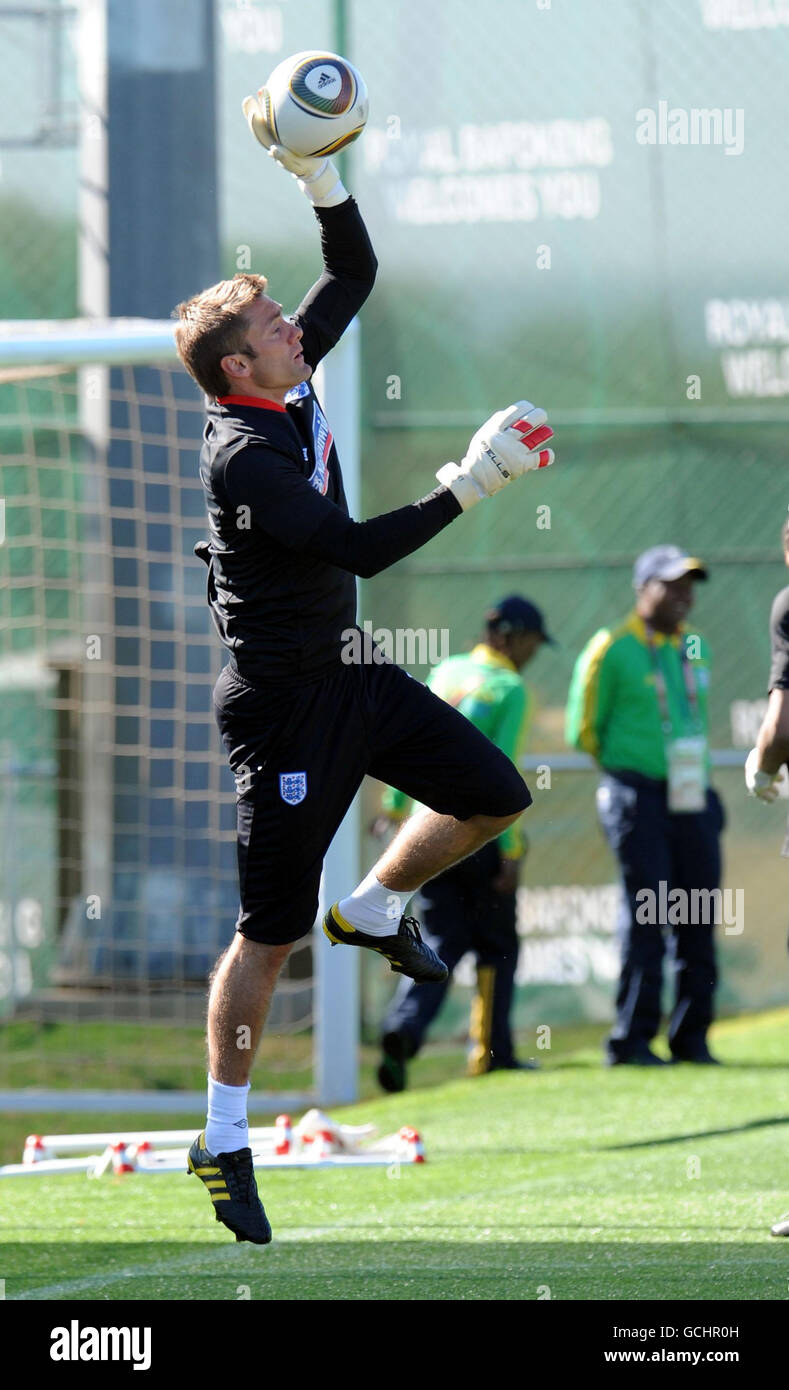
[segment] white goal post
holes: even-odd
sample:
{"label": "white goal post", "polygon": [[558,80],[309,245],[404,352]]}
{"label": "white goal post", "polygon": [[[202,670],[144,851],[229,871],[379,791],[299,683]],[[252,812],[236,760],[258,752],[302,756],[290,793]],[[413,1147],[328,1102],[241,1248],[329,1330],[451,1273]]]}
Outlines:
{"label": "white goal post", "polygon": [[[57,448],[58,437],[79,433],[89,448],[81,470],[89,477],[90,460],[100,465],[110,443],[118,443],[128,457],[127,473],[108,468],[121,501],[116,518],[108,483],[82,492],[74,505],[84,518],[103,504],[113,512],[95,527],[103,539],[88,555],[88,581],[82,588],[79,632],[106,633],[113,640],[112,624],[118,621],[109,591],[116,557],[113,539],[117,528],[127,568],[134,567],[133,545],[123,536],[126,496],[133,498],[139,534],[149,531],[146,498],[159,485],[153,473],[140,476],[136,464],[144,445],[163,454],[161,486],[178,490],[172,462],[183,480],[194,443],[194,472],[190,487],[197,481],[196,390],[189,391],[175,354],[172,321],[85,319],[69,321],[0,322],[0,390],[20,388],[5,399],[0,425],[21,440],[25,466],[34,473],[50,464],[31,444],[37,429],[48,433],[47,449]],[[257,1108],[321,1104],[349,1103],[357,1098],[359,1019],[359,959],[354,950],[332,950],[319,926],[313,934],[312,1008],[313,1046],[312,1086],[305,1093],[251,1092]],[[111,892],[113,869],[113,763],[118,715],[109,676],[102,682],[91,672],[95,717],[90,747],[85,749],[81,771],[90,782],[91,794],[81,812],[88,860],[82,880],[98,897]],[[355,321],[317,373],[315,383],[337,440],[351,513],[359,505],[359,331]],[[354,887],[360,876],[358,800],[351,808],[326,858],[320,911]],[[30,619],[31,656],[46,668],[53,647],[61,664],[80,665],[78,642],[50,624],[37,630]],[[134,371],[149,367],[182,381],[155,399],[138,386]],[[67,379],[73,425],[64,428],[61,407],[52,407],[48,382],[61,376]],[[185,591],[181,588],[155,595],[159,607],[176,611]],[[61,1104],[94,1109],[90,1094],[59,1092]],[[172,1110],[185,1109],[191,1101],[202,1106],[202,1093],[172,1092]],[[194,494],[180,510],[193,528],[201,526]],[[214,678],[222,663],[221,651],[209,623],[202,641],[213,642]],[[23,390],[40,390],[34,407],[19,408]],[[111,369],[123,368],[122,387],[111,389]],[[191,412],[185,438],[178,432],[183,410]],[[16,649],[25,649],[26,633],[18,628]],[[165,575],[169,558],[163,548],[159,571]],[[95,1109],[106,1106],[106,1095],[96,1092]],[[7,646],[0,656],[0,666],[13,659]],[[4,1090],[0,1099],[13,1105],[13,1095]],[[139,1093],[139,1109],[146,1109],[146,1092]],[[36,597],[35,610],[47,607],[42,597]],[[12,964],[8,973],[12,983],[16,975]]]}

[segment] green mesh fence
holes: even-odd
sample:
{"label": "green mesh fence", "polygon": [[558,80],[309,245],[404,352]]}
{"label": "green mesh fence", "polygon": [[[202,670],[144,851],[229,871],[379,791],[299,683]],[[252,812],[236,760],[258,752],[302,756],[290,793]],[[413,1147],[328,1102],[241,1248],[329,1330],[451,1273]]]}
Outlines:
{"label": "green mesh fence", "polygon": [[[563,708],[574,659],[596,628],[620,619],[632,605],[631,567],[639,550],[669,540],[705,558],[711,582],[699,587],[693,619],[712,646],[711,738],[719,751],[750,747],[766,693],[769,603],[786,581],[778,537],[789,500],[783,456],[789,387],[789,317],[780,229],[787,212],[787,184],[774,176],[788,145],[779,94],[789,49],[789,30],[757,5],[588,2],[582,5],[492,4],[482,17],[470,3],[429,9],[405,2],[384,18],[379,7],[352,5],[352,51],[373,92],[371,127],[352,152],[352,184],[373,230],[381,267],[378,286],[364,313],[366,515],[426,491],[437,465],[460,454],[473,429],[493,410],[523,396],[545,405],[556,427],[558,464],[463,519],[420,552],[364,587],[362,613],[383,627],[450,628],[453,652],[472,645],[486,605],[506,592],[523,591],[543,608],[561,646],[542,653],[526,675],[539,704],[530,751],[548,764],[563,748]],[[609,1014],[616,954],[611,932],[615,865],[595,822],[593,773],[559,772],[525,819],[531,843],[521,913],[520,1023]],[[722,1008],[785,1000],[786,864],[779,856],[784,818],[744,799],[741,770],[715,772],[728,809],[725,883],[746,893],[743,935],[721,933]],[[462,1027],[468,995],[458,990],[445,1026]],[[368,1013],[371,1028],[387,992],[382,981]]]}
{"label": "green mesh fence", "polygon": [[[557,431],[557,465],[458,522],[418,554],[363,587],[360,615],[378,626],[449,629],[452,651],[471,645],[490,600],[520,589],[541,605],[560,643],[528,669],[538,708],[530,750],[548,763],[562,751],[563,706],[574,658],[591,633],[628,611],[632,558],[648,545],[670,540],[702,556],[711,570],[692,617],[713,649],[712,743],[719,750],[747,750],[759,721],[768,667],[767,617],[772,596],[787,581],[777,540],[789,499],[783,453],[789,410],[789,309],[784,266],[787,213],[785,89],[789,28],[781,7],[745,0],[494,0],[482,10],[469,0],[425,6],[413,0],[243,4],[222,0],[218,7],[223,274],[246,268],[269,274],[272,293],[292,308],[318,268],[315,227],[294,185],[271,169],[244,130],[238,104],[285,55],[305,47],[336,47],[338,31],[371,88],[371,124],[347,156],[347,179],[363,210],[380,260],[379,282],[363,313],[364,515],[372,515],[427,492],[440,463],[460,456],[472,431],[495,409],[525,395],[548,408]],[[559,772],[529,814],[520,1020],[609,1012],[613,953],[609,923],[614,866],[593,818],[593,773]],[[0,203],[0,290],[6,316],[69,314],[75,305],[76,156],[48,140],[23,153],[13,142],[40,122],[50,97],[38,99],[43,30],[1,13],[4,76],[21,89],[7,105]],[[723,1006],[764,1005],[785,997],[786,864],[779,858],[783,815],[744,799],[739,767],[715,773],[728,810],[726,883],[747,893],[743,936],[722,936]],[[374,1026],[389,988],[388,977],[371,971],[365,1017]],[[38,595],[19,594],[15,604],[60,604],[43,582]],[[67,41],[61,53],[65,100],[76,59]],[[459,1027],[468,996],[459,989],[447,1026]],[[366,810],[375,810],[377,789],[367,787]]]}
{"label": "green mesh fence", "polygon": [[0,310],[8,318],[71,316],[77,312],[77,204],[78,200],[77,109],[77,6],[60,0],[42,4],[0,4],[0,70],[2,74],[3,104],[0,127]]}

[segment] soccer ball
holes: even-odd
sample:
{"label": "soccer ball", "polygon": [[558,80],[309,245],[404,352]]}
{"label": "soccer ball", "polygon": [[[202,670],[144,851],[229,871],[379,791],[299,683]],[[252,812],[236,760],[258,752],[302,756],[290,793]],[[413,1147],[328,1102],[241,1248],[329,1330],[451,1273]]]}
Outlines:
{"label": "soccer ball", "polygon": [[295,154],[305,156],[328,155],[346,146],[361,134],[367,121],[369,104],[366,84],[357,69],[340,55],[319,51],[305,51],[286,59],[276,67],[259,93],[267,125],[274,135],[276,142]]}

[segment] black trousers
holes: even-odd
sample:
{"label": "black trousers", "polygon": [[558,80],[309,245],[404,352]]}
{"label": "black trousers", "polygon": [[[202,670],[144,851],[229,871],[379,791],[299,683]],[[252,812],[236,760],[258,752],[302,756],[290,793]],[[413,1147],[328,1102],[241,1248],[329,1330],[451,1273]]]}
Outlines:
{"label": "black trousers", "polygon": [[267,687],[246,680],[231,661],[223,670],[213,691],[216,717],[237,786],[238,857],[241,907],[236,926],[243,936],[265,944],[286,944],[310,933],[316,917],[323,858],[366,773],[439,812],[463,820],[476,815],[503,817],[518,814],[532,799],[515,765],[461,714],[391,662],[346,665],[339,661],[326,672],[294,683]]}
{"label": "black trousers", "polygon": [[[487,1072],[492,1062],[503,1066],[514,1060],[510,1018],[519,945],[516,927],[516,895],[502,895],[491,887],[502,862],[495,840],[465,860],[424,885],[416,905],[425,938],[447,964],[450,974],[466,951],[474,951],[477,961],[477,994],[472,1011],[472,1051],[469,1068],[475,1072]],[[404,978],[397,990],[384,1020],[384,1032],[404,1035],[410,1057],[417,1053],[446,996],[450,984],[417,984]]]}
{"label": "black trousers", "polygon": [[[668,944],[674,977],[675,995],[667,1034],[673,1055],[687,1055],[703,1047],[713,1015],[713,1000],[717,977],[712,921],[682,921],[672,924],[670,918],[682,909],[664,911],[671,890],[711,890],[719,887],[721,872],[719,836],[724,824],[723,807],[715,790],[708,789],[706,809],[698,813],[669,813],[666,783],[626,773],[605,773],[597,792],[598,814],[607,839],[619,862],[623,892],[617,929],[622,963],[616,999],[616,1021],[607,1043],[610,1056],[625,1058],[652,1041],[660,1026],[663,959]],[[649,903],[644,891],[653,894],[658,921],[645,920]]]}

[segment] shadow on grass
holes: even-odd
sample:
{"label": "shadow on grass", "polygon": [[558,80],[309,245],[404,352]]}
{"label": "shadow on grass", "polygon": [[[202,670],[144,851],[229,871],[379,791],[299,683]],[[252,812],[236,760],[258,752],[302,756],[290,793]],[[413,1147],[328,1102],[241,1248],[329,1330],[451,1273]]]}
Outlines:
{"label": "shadow on grass", "polygon": [[695,1131],[657,1138],[655,1137],[623,1144],[607,1145],[601,1146],[604,1150],[614,1152],[656,1147],[686,1142],[691,1140],[725,1136],[789,1124],[789,1114],[749,1121],[733,1126]]}
{"label": "shadow on grass", "polygon": [[26,1245],[6,1243],[2,1260],[7,1300],[29,1300],[53,1302],[146,1300],[172,1301],[373,1300],[567,1300],[718,1299],[765,1300],[785,1297],[789,1243],[770,1239],[714,1244],[691,1240],[577,1240],[577,1225],[544,1241],[487,1239],[447,1241],[384,1238],[380,1227],[370,1226],[370,1240],[338,1238],[336,1233],[303,1241],[283,1231],[282,1238],[267,1248],[230,1244],[222,1237],[213,1242],[156,1241]]}
{"label": "shadow on grass", "polygon": [[[699,1072],[708,1072],[716,1075],[727,1072],[741,1070],[768,1071],[772,1070],[789,1072],[789,1055],[785,1061],[730,1061],[723,1059],[718,1067],[706,1067],[700,1064],[685,1063],[672,1065],[669,1058],[663,1058],[671,1064],[671,1072],[682,1070],[683,1074],[688,1075]],[[607,1065],[603,1055],[596,1057],[587,1054],[581,1057],[570,1056],[565,1060],[553,1061],[544,1069],[548,1070],[569,1069],[587,1069],[604,1070],[608,1072],[621,1072],[626,1069],[623,1065],[611,1067]],[[653,1068],[638,1068],[630,1066],[629,1070],[656,1070]]]}
{"label": "shadow on grass", "polygon": [[[766,1070],[789,1071],[789,1054],[784,1061],[757,1060],[750,1061],[746,1060],[730,1061],[723,1058],[720,1069],[712,1068],[713,1071],[721,1069],[725,1071],[746,1070],[753,1070],[757,1071]],[[682,1064],[685,1068],[696,1070],[703,1070],[702,1066],[697,1068],[690,1064]]]}

